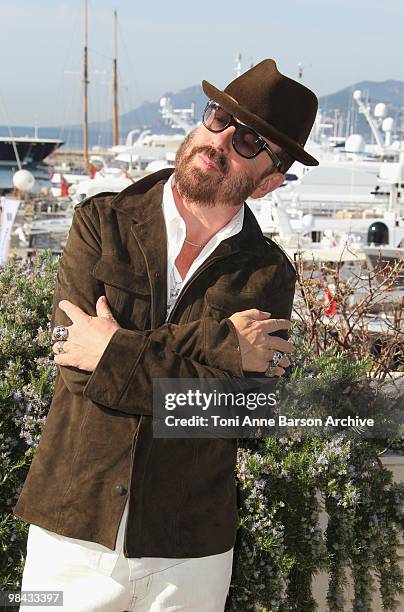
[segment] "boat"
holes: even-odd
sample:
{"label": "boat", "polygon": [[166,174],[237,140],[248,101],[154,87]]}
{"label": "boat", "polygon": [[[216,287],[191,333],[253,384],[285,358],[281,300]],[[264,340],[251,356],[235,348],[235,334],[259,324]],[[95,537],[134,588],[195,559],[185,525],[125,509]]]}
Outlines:
{"label": "boat", "polygon": [[387,186],[389,197],[389,206],[383,218],[373,220],[368,229],[367,242],[363,249],[367,259],[373,269],[377,271],[380,276],[385,276],[391,269],[395,274],[395,285],[404,288],[404,215],[401,211],[401,191],[404,180],[404,162],[402,163],[387,163],[382,165],[379,180]]}
{"label": "boat", "polygon": [[25,137],[0,136],[0,166],[4,166],[9,167],[16,164],[20,160],[21,166],[25,166],[29,165],[38,164],[64,144],[64,140],[23,136]]}

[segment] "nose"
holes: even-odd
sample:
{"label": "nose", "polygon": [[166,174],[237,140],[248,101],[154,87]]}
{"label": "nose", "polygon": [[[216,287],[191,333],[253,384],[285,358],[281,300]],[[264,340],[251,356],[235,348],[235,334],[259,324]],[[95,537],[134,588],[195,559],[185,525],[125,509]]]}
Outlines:
{"label": "nose", "polygon": [[232,149],[232,138],[235,130],[235,126],[230,126],[221,132],[211,132],[211,146],[224,153],[229,153]]}

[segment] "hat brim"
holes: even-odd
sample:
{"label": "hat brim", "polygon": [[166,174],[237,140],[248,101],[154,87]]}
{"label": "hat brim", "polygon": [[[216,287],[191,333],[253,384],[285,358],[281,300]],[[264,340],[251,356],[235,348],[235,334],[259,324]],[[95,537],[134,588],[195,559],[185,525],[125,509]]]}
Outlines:
{"label": "hat brim", "polygon": [[258,116],[244,108],[233,98],[224,92],[218,89],[203,79],[202,84],[203,91],[208,97],[216,102],[228,112],[250,127],[254,129],[260,134],[280,146],[295,159],[305,165],[312,166],[320,165],[318,161],[308,153],[304,149],[300,144],[281,132]]}

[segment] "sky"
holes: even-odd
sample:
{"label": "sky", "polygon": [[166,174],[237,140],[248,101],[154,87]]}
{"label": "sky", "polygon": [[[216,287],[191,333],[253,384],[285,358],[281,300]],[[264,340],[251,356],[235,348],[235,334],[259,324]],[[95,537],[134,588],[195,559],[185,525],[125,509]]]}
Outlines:
{"label": "sky", "polygon": [[[157,101],[165,92],[175,92],[206,80],[221,88],[234,78],[236,52],[241,52],[243,70],[267,57],[275,58],[280,72],[297,79],[298,63],[304,66],[303,83],[321,97],[363,80],[383,81],[389,79],[404,80],[404,37],[402,31],[404,20],[404,0],[260,0],[207,0],[196,2],[181,0],[88,0],[89,21],[90,121],[102,121],[112,116],[111,70],[113,10],[118,12],[118,56],[120,79],[120,113],[128,112],[145,101]],[[0,57],[0,125],[61,126],[81,122],[82,109],[83,0],[0,0],[1,16]]]}

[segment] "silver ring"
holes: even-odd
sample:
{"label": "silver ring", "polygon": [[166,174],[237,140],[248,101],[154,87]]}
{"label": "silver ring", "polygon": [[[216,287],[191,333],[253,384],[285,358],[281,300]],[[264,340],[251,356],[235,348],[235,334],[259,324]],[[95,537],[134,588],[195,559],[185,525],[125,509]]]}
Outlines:
{"label": "silver ring", "polygon": [[68,335],[68,329],[64,326],[56,326],[53,330],[53,334],[54,338],[58,341],[62,341],[67,339]]}
{"label": "silver ring", "polygon": [[274,351],[274,354],[272,359],[270,363],[272,364],[271,367],[276,367],[280,364],[279,363],[283,356],[283,353],[282,353],[278,351]]}
{"label": "silver ring", "polygon": [[64,346],[65,342],[61,341],[60,341],[56,343],[56,349],[58,354],[63,353],[64,351]]}
{"label": "silver ring", "polygon": [[273,357],[269,362],[268,367],[265,373],[265,376],[270,377],[272,377],[274,369],[279,365],[279,363],[283,356],[283,353],[279,351],[274,351]]}

